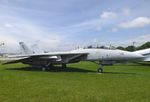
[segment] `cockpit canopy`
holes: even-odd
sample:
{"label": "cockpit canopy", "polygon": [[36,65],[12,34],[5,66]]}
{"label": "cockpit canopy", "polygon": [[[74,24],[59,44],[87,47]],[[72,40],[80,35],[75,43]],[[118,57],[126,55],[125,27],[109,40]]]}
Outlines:
{"label": "cockpit canopy", "polygon": [[84,48],[87,49],[87,48],[90,49],[105,49],[116,50],[116,48],[115,47],[110,45],[111,46],[96,46],[90,45]]}

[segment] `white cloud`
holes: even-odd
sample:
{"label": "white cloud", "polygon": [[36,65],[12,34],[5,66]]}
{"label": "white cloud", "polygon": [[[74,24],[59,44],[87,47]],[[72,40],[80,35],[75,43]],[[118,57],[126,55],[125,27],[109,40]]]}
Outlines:
{"label": "white cloud", "polygon": [[4,26],[8,28],[13,28],[13,25],[8,23],[4,23],[6,24]]}
{"label": "white cloud", "polygon": [[131,12],[132,11],[128,8],[124,8],[123,11],[124,16],[125,15],[129,15]]}
{"label": "white cloud", "polygon": [[7,52],[13,52],[19,50],[15,48],[18,48],[18,42],[23,41],[23,42],[27,42],[29,45],[35,43],[35,41],[40,40],[40,44],[43,50],[44,49],[50,50],[50,49],[59,47],[62,43],[66,36],[64,35],[62,36],[56,32],[52,32],[45,28],[40,27],[29,21],[25,19],[20,18],[16,16],[8,15],[3,14],[0,18],[1,25],[0,26],[0,43],[3,42],[4,42],[7,50]]}
{"label": "white cloud", "polygon": [[90,29],[98,31],[101,31],[103,28],[104,27],[108,25],[113,21],[111,20],[117,17],[117,14],[113,12],[110,12],[106,11],[102,13],[99,18],[97,16],[97,18],[82,22],[79,23],[68,27],[67,30],[68,28],[72,29],[76,29],[73,31],[77,30],[75,31],[79,30],[83,30],[88,29],[89,30]]}
{"label": "white cloud", "polygon": [[118,30],[118,28],[112,28],[113,33],[114,32],[117,32]]}
{"label": "white cloud", "polygon": [[103,19],[111,19],[117,17],[117,14],[113,12],[108,11],[110,12],[106,11],[104,12],[99,16]]}
{"label": "white cloud", "polygon": [[135,42],[135,46],[138,46],[145,43],[146,42],[150,42],[150,34],[145,34],[143,35],[134,37],[134,38],[127,40],[122,42],[122,45],[128,45],[126,46],[133,44],[133,42]]}
{"label": "white cloud", "polygon": [[[17,39],[12,36],[5,35],[4,32],[2,35],[0,31],[0,43],[5,43],[4,46],[5,50],[3,51],[9,52],[13,52],[17,51],[18,47],[18,43],[16,41]],[[3,50],[1,48],[0,46],[0,50]]]}
{"label": "white cloud", "polygon": [[143,27],[149,25],[150,25],[150,18],[144,17],[140,17],[136,18],[130,21],[124,22],[120,24],[119,23],[119,27],[124,28],[134,28]]}
{"label": "white cloud", "polygon": [[66,27],[63,28],[63,31],[71,31],[68,33],[74,33],[79,31],[88,30],[93,30],[98,31],[102,30],[103,21],[99,18],[95,18],[97,19],[94,19],[82,22],[76,24]]}

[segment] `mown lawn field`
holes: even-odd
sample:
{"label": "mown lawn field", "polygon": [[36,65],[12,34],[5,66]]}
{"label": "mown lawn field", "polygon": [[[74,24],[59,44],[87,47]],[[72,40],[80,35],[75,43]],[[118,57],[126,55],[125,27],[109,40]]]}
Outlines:
{"label": "mown lawn field", "polygon": [[105,74],[98,74],[96,71],[99,65],[89,62],[79,62],[81,63],[67,65],[70,67],[66,70],[62,70],[59,66],[52,70],[43,72],[39,69],[32,68],[26,65],[20,64],[4,65],[0,65],[0,102],[150,102],[150,64],[127,64],[125,65],[119,64],[112,66],[105,66],[104,68]]}

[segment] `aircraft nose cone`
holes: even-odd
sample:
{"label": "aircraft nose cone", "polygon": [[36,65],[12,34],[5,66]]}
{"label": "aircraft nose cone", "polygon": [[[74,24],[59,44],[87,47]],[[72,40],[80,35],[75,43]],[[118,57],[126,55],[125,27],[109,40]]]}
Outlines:
{"label": "aircraft nose cone", "polygon": [[132,57],[136,59],[140,59],[144,58],[144,56],[140,54],[134,54]]}

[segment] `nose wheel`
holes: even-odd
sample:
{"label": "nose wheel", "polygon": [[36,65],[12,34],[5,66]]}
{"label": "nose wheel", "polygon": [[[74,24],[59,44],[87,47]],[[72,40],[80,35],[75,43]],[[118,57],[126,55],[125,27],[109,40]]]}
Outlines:
{"label": "nose wheel", "polygon": [[46,69],[46,66],[43,66],[42,69],[42,71],[46,71],[47,67]]}
{"label": "nose wheel", "polygon": [[98,68],[97,71],[99,73],[103,73],[103,68]]}
{"label": "nose wheel", "polygon": [[100,68],[97,69],[98,74],[99,73],[103,73],[103,65],[101,64],[99,64]]}
{"label": "nose wheel", "polygon": [[97,70],[98,73],[103,73],[104,72],[103,69],[103,64],[100,62],[93,62],[99,65],[100,66]]}

